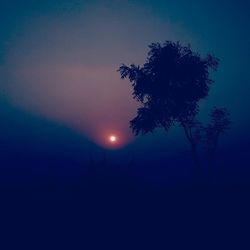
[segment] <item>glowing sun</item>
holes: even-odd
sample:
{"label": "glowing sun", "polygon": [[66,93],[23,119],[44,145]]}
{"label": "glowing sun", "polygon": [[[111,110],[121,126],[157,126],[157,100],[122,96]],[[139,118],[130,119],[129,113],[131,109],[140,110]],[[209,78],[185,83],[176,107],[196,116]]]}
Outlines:
{"label": "glowing sun", "polygon": [[117,137],[113,135],[112,134],[109,138],[109,141],[113,143],[115,143],[117,141]]}

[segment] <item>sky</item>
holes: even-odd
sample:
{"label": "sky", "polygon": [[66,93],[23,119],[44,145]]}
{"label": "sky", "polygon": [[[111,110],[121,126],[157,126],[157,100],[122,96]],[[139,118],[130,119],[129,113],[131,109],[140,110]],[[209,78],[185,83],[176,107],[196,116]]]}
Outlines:
{"label": "sky", "polygon": [[[3,147],[9,152],[20,152],[20,148],[29,150],[50,152],[65,151],[73,153],[84,151],[87,156],[91,152],[106,150],[114,154],[113,149],[116,149],[116,157],[120,158],[134,155],[146,161],[153,157],[162,159],[167,151],[172,157],[186,150],[187,146],[181,130],[177,128],[173,129],[167,134],[161,130],[143,137],[134,138],[129,127],[129,122],[135,115],[138,104],[132,99],[129,81],[121,80],[117,70],[122,63],[142,64],[146,58],[147,46],[153,42],[164,42],[165,40],[180,41],[184,44],[190,43],[192,48],[203,56],[210,52],[220,59],[218,71],[213,73],[214,85],[207,100],[201,102],[201,117],[206,120],[207,114],[212,106],[221,106],[229,109],[234,127],[221,143],[227,147],[237,147],[247,151],[246,145],[250,137],[249,128],[250,122],[249,95],[250,91],[249,60],[250,53],[248,47],[250,43],[250,4],[246,1],[170,1],[81,1],[47,0],[41,1],[29,0],[23,1],[12,1],[1,1],[0,6],[1,25],[0,32],[0,110]],[[118,139],[115,146],[107,139],[114,134]]]}

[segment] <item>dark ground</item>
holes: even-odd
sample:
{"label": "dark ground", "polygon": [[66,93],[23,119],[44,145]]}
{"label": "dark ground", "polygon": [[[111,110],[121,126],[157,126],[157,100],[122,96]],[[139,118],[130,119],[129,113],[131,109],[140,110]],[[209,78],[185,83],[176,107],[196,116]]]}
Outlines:
{"label": "dark ground", "polygon": [[99,162],[89,166],[83,170],[75,169],[75,173],[65,171],[60,177],[56,172],[56,168],[41,172],[32,170],[32,168],[1,167],[1,227],[3,231],[1,235],[1,249],[249,249],[249,193],[250,187],[245,184],[212,185],[193,186],[191,181],[189,184],[169,187],[158,185],[133,174],[126,169],[121,169],[103,162]]}
{"label": "dark ground", "polygon": [[[99,160],[90,157],[90,152],[95,152],[92,144],[81,139],[79,135],[72,134],[68,129],[28,116],[25,120],[22,112],[18,117],[10,116],[8,110],[2,115],[1,124],[2,128],[0,150],[0,226],[1,230],[0,239],[0,249],[73,249],[150,249],[154,250],[163,249],[238,249],[250,249],[250,215],[250,187],[249,150],[247,145],[232,145],[231,149],[224,147],[220,151],[213,185],[208,185],[202,178],[200,184],[195,186],[192,181],[191,159],[185,156],[173,154],[171,159],[163,154],[164,158],[158,158],[157,153],[158,148],[150,148],[150,152],[154,149],[155,158],[151,162],[147,159],[142,163],[137,157],[129,159],[118,158],[120,165],[99,156]],[[146,152],[142,156],[152,157]],[[136,146],[141,149],[143,145]]]}

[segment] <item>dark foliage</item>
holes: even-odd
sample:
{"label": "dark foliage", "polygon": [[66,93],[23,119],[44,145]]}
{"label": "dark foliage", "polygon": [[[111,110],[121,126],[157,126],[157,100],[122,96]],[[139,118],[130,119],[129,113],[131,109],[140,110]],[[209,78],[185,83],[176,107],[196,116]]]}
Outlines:
{"label": "dark foliage", "polygon": [[229,113],[226,108],[222,108],[214,107],[210,115],[211,120],[207,127],[205,127],[206,139],[207,144],[209,145],[213,144],[217,137],[218,139],[219,135],[224,134],[230,129],[231,122],[229,116],[230,116]]}
{"label": "dark foliage", "polygon": [[210,167],[210,174],[211,176],[213,171],[213,167],[215,164],[215,154],[218,146],[219,138],[221,135],[226,133],[230,128],[231,123],[230,116],[230,115],[226,108],[222,108],[214,107],[210,115],[210,123],[205,127],[203,127],[204,135],[204,140],[208,150],[209,163]]}
{"label": "dark foliage", "polygon": [[209,69],[216,70],[218,65],[218,59],[210,55],[205,58],[201,58],[199,54],[192,51],[190,46],[183,46],[178,42],[173,42],[167,41],[162,45],[158,43],[154,43],[149,46],[150,50],[145,64],[141,67],[133,64],[129,66],[123,65],[118,69],[122,78],[128,78],[132,84],[133,88],[133,97],[143,105],[138,110],[138,114],[130,123],[135,134],[151,132],[158,127],[162,127],[167,130],[177,122],[189,126],[190,121],[193,121],[199,109],[198,102],[207,96],[209,91],[210,85],[214,82],[209,77]]}
{"label": "dark foliage", "polygon": [[130,121],[130,126],[136,135],[152,132],[157,128],[163,128],[167,131],[171,126],[180,125],[183,129],[186,137],[190,144],[192,155],[199,176],[201,172],[200,165],[200,160],[198,156],[197,149],[201,142],[206,142],[210,148],[212,144],[212,155],[214,155],[218,142],[219,135],[228,130],[230,125],[229,114],[226,109],[220,108],[214,108],[211,114],[211,122],[208,126],[204,126],[197,119],[197,115],[199,111],[199,101],[207,97],[209,93],[210,87],[214,82],[210,77],[211,70],[217,70],[219,59],[209,54],[203,58],[197,53],[191,50],[190,45],[184,46],[177,42],[166,41],[162,46],[160,43],[152,43],[149,47],[149,51],[144,65],[138,66],[133,64],[129,66],[123,64],[119,69],[122,79],[127,78],[132,83],[133,91],[133,98],[137,100],[141,105],[137,111],[137,116]]}

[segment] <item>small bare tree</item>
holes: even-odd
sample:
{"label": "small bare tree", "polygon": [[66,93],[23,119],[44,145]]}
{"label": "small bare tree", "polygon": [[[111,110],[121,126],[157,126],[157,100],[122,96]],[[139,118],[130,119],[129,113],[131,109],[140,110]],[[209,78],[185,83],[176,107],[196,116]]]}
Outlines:
{"label": "small bare tree", "polygon": [[210,122],[207,126],[203,128],[204,132],[204,137],[205,141],[208,151],[208,155],[209,161],[208,159],[209,167],[209,176],[212,177],[213,175],[215,163],[215,158],[220,136],[226,133],[230,128],[231,123],[230,116],[230,115],[226,108],[222,108],[214,107],[210,115]]}

